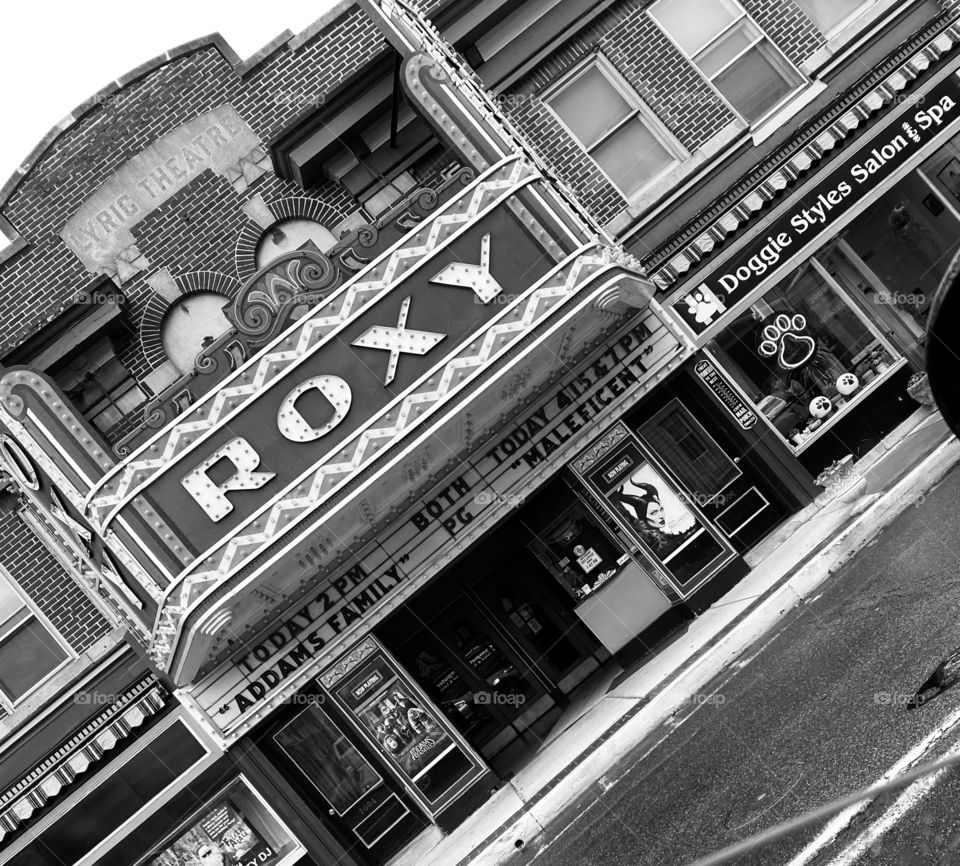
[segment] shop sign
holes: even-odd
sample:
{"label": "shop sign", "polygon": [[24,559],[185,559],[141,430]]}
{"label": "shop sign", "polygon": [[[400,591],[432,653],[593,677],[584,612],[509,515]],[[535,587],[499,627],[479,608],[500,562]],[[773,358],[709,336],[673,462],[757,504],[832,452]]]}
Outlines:
{"label": "shop sign", "polygon": [[[538,285],[553,263],[506,205],[512,194],[537,178],[520,163],[502,167],[478,183],[469,202],[454,201],[432,221],[355,282],[346,285],[215,392],[192,406],[151,444],[103,482],[91,497],[91,509],[103,526],[123,522],[141,498],[176,520],[174,528],[196,551],[209,550],[245,525],[249,543],[234,543],[233,560],[241,559],[297,516],[314,507],[363,470],[401,436],[428,420],[481,369],[492,363],[561,301],[556,288]],[[250,523],[259,508],[281,497],[276,516],[262,524]],[[468,268],[482,259],[482,274]],[[209,563],[227,555],[223,547]]]}
{"label": "shop sign", "polygon": [[483,768],[454,731],[449,722],[412,681],[392,657],[371,638],[367,638],[318,678],[322,684],[359,728],[368,741],[431,814],[439,812],[483,772]]}
{"label": "shop sign", "polygon": [[721,375],[715,366],[707,360],[701,360],[696,363],[694,369],[696,374],[719,400],[741,427],[746,430],[753,428],[758,420],[756,415]]}
{"label": "shop sign", "polygon": [[696,334],[702,333],[712,326],[727,309],[734,306],[773,274],[782,270],[810,243],[866,198],[882,182],[920,152],[922,148],[960,119],[960,82],[955,74],[913,101],[914,110],[879,129],[817,184],[801,196],[793,197],[790,208],[767,227],[763,234],[725,262],[704,281],[673,304],[672,310]]}
{"label": "shop sign", "polygon": [[691,505],[689,499],[670,481],[645,452],[638,438],[620,422],[572,464],[572,468],[606,510],[639,545],[646,555],[671,582],[681,597],[687,597],[733,555],[733,550]]}

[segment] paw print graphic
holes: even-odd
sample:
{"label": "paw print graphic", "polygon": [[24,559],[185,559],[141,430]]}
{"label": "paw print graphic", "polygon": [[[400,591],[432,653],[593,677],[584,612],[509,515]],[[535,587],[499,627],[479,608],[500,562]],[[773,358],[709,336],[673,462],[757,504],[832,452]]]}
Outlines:
{"label": "paw print graphic", "polygon": [[707,325],[711,324],[715,316],[723,312],[726,308],[720,300],[703,284],[699,289],[693,291],[684,298],[688,314],[692,315],[698,324]]}
{"label": "paw print graphic", "polygon": [[818,345],[815,339],[804,332],[807,326],[806,318],[800,314],[788,315],[783,312],[767,318],[761,327],[758,349],[760,355],[767,358],[774,358],[782,369],[787,370],[798,369],[811,361],[816,354]]}

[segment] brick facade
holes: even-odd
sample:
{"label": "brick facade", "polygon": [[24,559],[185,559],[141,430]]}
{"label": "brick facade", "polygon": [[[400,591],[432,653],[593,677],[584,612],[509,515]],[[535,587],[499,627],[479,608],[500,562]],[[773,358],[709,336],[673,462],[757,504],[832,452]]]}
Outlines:
{"label": "brick facade", "polygon": [[798,65],[824,45],[826,40],[806,14],[791,0],[741,0],[742,5],[769,37],[794,64]]}
{"label": "brick facade", "polygon": [[111,630],[111,626],[83,590],[69,575],[33,531],[15,511],[0,515],[0,563],[50,621],[60,634],[76,652],[81,653]]}
{"label": "brick facade", "polygon": [[[734,113],[649,16],[650,0],[624,0],[610,8],[555,51],[524,78],[500,96],[500,102],[551,165],[593,211],[599,221],[608,222],[628,204],[542,102],[541,94],[558,78],[597,53],[604,56],[678,140],[691,154],[737,119]],[[744,0],[744,7],[791,61],[797,65],[824,45],[824,38],[805,14],[790,0]]]}
{"label": "brick facade", "polygon": [[[0,266],[0,348],[10,349],[43,326],[95,280],[57,235],[61,227],[82,203],[124,163],[167,132],[226,102],[232,105],[266,145],[297,117],[323,101],[325,95],[383,51],[384,39],[366,15],[355,6],[304,42],[290,39],[247,69],[221,42],[187,45],[167,61],[155,61],[133,73],[118,91],[102,93],[74,112],[77,120],[63,132],[50,136],[25,177],[11,179],[1,213],[27,243],[25,248]],[[163,361],[153,352],[144,352],[139,333],[141,315],[157,298],[146,279],[164,267],[176,278],[195,269],[217,272],[232,280],[243,278],[237,269],[238,238],[251,221],[239,208],[252,195],[260,195],[268,205],[304,193],[299,187],[268,172],[240,197],[225,179],[207,171],[135,226],[132,232],[149,266],[122,285],[132,328],[117,346],[120,358],[136,377],[142,378]],[[313,192],[329,213],[344,217],[359,206],[342,188],[328,183]]]}

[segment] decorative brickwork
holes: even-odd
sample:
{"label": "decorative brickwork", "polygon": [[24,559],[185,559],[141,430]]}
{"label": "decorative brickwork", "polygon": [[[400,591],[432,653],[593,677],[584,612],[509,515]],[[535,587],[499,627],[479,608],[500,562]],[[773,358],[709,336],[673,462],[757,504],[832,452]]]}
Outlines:
{"label": "decorative brickwork", "polygon": [[607,34],[600,42],[600,49],[685,147],[692,152],[735,120],[735,115],[653,21],[644,9],[640,9]]}
{"label": "decorative brickwork", "polygon": [[75,651],[82,652],[110,631],[111,626],[80,587],[68,574],[26,523],[14,512],[0,516],[0,561],[11,576],[30,597]]}
{"label": "decorative brickwork", "polygon": [[[12,348],[53,318],[95,280],[57,234],[85,200],[132,157],[171,130],[223,104],[232,105],[265,145],[298,116],[322,103],[326,95],[384,50],[384,41],[374,23],[356,6],[325,26],[284,43],[244,66],[220,38],[189,44],[147,64],[74,110],[71,123],[55,129],[26,161],[29,171],[10,180],[0,195],[2,214],[25,241],[24,249],[0,265],[0,349]],[[176,276],[195,270],[216,270],[238,280],[249,274],[238,272],[238,242],[250,219],[240,210],[248,197],[259,193],[267,202],[304,194],[302,189],[269,173],[252,179],[240,194],[232,182],[208,170],[137,224],[133,232],[145,269],[118,281],[126,297],[132,333],[117,346],[120,357],[137,377],[145,376],[165,360],[161,353],[145,353],[138,335],[141,317],[156,296],[146,283],[161,268]],[[357,203],[339,185],[327,184],[313,191],[320,206],[342,218],[357,209]]]}
{"label": "decorative brickwork", "polygon": [[735,115],[648,16],[646,0],[628,0],[612,7],[569,40],[508,92],[501,95],[499,102],[561,178],[578,194],[600,222],[606,223],[623,210],[627,202],[539,99],[539,94],[559,77],[599,51],[607,58],[685,148],[692,152],[732,122]]}

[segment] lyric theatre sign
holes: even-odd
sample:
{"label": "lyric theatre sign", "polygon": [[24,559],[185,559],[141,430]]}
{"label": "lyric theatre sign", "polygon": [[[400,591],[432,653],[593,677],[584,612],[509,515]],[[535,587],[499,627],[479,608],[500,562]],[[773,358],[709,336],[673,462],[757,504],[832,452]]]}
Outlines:
{"label": "lyric theatre sign", "polygon": [[884,126],[805,194],[792,200],[789,208],[766,228],[763,235],[752,242],[739,254],[730,258],[709,278],[674,303],[673,312],[698,336],[712,326],[722,315],[800,253],[805,246],[827,230],[871,193],[883,181],[917,155],[926,144],[953,126],[960,117],[960,81],[954,73],[926,94],[916,97],[911,111]]}
{"label": "lyric theatre sign", "polygon": [[222,175],[261,145],[258,137],[231,105],[222,105],[195,118],[158,139],[118,169],[79,209],[66,223],[59,235],[90,272],[100,272],[110,267],[123,250],[136,242],[130,230],[145,217],[208,169]]}

